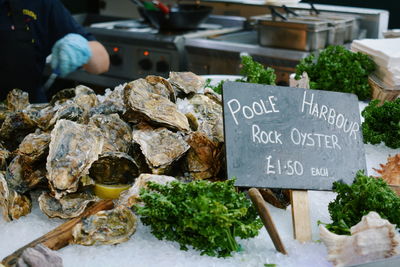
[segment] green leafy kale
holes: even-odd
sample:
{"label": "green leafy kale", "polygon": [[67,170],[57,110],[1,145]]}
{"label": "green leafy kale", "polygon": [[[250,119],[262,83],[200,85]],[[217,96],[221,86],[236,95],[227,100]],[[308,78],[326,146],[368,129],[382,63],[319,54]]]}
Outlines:
{"label": "green leafy kale", "polygon": [[[240,73],[244,77],[234,81],[239,82],[256,83],[260,84],[275,85],[276,76],[273,68],[268,67],[266,68],[260,63],[253,60],[251,56],[241,56],[241,65],[242,65]],[[221,81],[215,86],[211,86],[211,79],[207,79],[205,87],[209,87],[213,89],[215,93],[222,94],[222,87],[225,81],[225,80]]]}
{"label": "green leafy kale", "polygon": [[262,225],[253,206],[243,193],[236,193],[233,179],[223,182],[196,181],[189,183],[173,182],[166,185],[148,183],[149,190],[144,190],[139,194],[145,206],[137,206],[137,212],[141,217],[141,221],[146,225],[150,225],[152,233],[159,239],[165,239],[178,242],[183,250],[188,250],[187,246],[192,246],[196,249],[201,250],[201,254],[223,257],[230,256],[232,251],[238,251],[240,247],[234,237],[246,238],[255,237]]}
{"label": "green leafy kale", "polygon": [[395,149],[400,147],[400,100],[399,98],[394,101],[385,101],[383,105],[379,106],[379,100],[375,100],[371,101],[367,107],[361,113],[364,118],[364,122],[362,124],[362,128],[364,143],[378,144],[384,142],[387,146]]}
{"label": "green leafy kale", "polygon": [[299,64],[296,67],[296,79],[299,79],[300,75],[304,72],[308,74],[310,81],[310,88],[315,89],[352,93],[356,94],[360,100],[371,99],[371,89],[368,83],[368,76],[376,67],[375,63],[366,55],[359,52],[355,53],[348,50],[342,46],[328,46],[326,49],[322,50],[318,57],[312,54],[301,60]]}
{"label": "green leafy kale", "polygon": [[375,211],[383,218],[400,227],[400,199],[396,194],[383,179],[364,175],[363,171],[358,171],[352,185],[348,185],[341,182],[334,182],[332,190],[338,194],[335,200],[329,203],[328,208],[333,223],[327,225],[327,229],[338,234],[350,234],[350,228],[361,220],[362,216],[366,215],[371,211]]}

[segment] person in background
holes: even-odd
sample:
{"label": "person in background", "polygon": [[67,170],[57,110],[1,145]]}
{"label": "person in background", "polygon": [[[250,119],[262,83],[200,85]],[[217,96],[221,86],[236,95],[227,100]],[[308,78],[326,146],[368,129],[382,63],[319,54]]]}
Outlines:
{"label": "person in background", "polygon": [[99,74],[107,71],[109,67],[109,56],[104,46],[97,42],[92,34],[86,32],[84,28],[75,21],[69,12],[59,0],[0,0],[0,102],[5,99],[8,92],[15,88],[28,92],[32,103],[48,102],[43,87],[43,79],[42,75],[46,62],[47,56],[51,54],[51,65],[53,72],[63,77],[81,67],[88,72],[94,74]]}

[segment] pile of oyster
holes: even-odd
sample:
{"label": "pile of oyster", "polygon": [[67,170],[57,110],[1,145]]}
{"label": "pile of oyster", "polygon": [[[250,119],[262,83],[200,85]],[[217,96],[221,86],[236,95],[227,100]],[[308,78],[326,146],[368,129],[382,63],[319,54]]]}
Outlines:
{"label": "pile of oyster", "polygon": [[79,216],[88,205],[99,200],[93,193],[93,184],[98,183],[109,185],[126,184],[134,184],[136,180],[138,185],[125,192],[114,209],[109,211],[103,211],[90,217],[73,230],[75,242],[83,244],[106,243],[110,244],[124,241],[135,231],[136,217],[129,208],[134,203],[139,191],[138,186],[148,180],[166,180],[177,179],[182,180],[207,179],[224,176],[221,169],[223,138],[222,107],[220,98],[211,91],[204,90],[205,82],[202,78],[190,72],[172,72],[168,79],[156,76],[148,76],[117,87],[113,90],[107,89],[104,95],[98,95],[91,89],[81,85],[71,89],[65,89],[55,94],[49,104],[30,104],[27,93],[16,89],[8,94],[6,102],[0,105],[0,204],[5,221],[14,220],[29,213],[31,209],[31,198],[39,193],[38,202],[41,210],[49,217],[72,218]]}

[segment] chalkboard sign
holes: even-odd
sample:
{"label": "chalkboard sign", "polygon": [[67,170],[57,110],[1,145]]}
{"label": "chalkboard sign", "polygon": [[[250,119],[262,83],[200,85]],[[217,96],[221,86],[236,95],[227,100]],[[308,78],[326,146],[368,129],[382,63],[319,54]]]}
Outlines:
{"label": "chalkboard sign", "polygon": [[355,95],[343,93],[313,90],[235,82],[224,82],[223,89],[224,125],[226,148],[227,172],[229,178],[236,178],[236,186],[266,188],[306,189],[315,190],[331,190],[333,181],[342,180],[349,184],[353,182],[356,172],[361,169],[366,170],[365,156],[361,132],[361,127],[358,100]]}

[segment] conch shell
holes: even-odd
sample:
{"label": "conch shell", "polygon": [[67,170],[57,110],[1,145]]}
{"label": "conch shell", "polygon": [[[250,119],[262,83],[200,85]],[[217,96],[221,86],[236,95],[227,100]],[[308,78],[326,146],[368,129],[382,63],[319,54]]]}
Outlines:
{"label": "conch shell", "polygon": [[388,158],[388,162],[384,165],[385,164],[380,164],[381,169],[379,170],[374,168],[374,170],[382,176],[382,177],[388,184],[393,185],[400,185],[400,154],[396,154],[395,156],[391,157]]}
{"label": "conch shell", "polygon": [[400,236],[396,230],[394,225],[387,220],[380,217],[378,213],[372,211],[367,215],[362,217],[361,221],[350,229],[352,235],[337,235],[329,231],[322,225],[319,226],[321,239],[328,249],[328,260],[332,262],[337,267],[364,263],[379,259],[391,257],[400,253]]}

